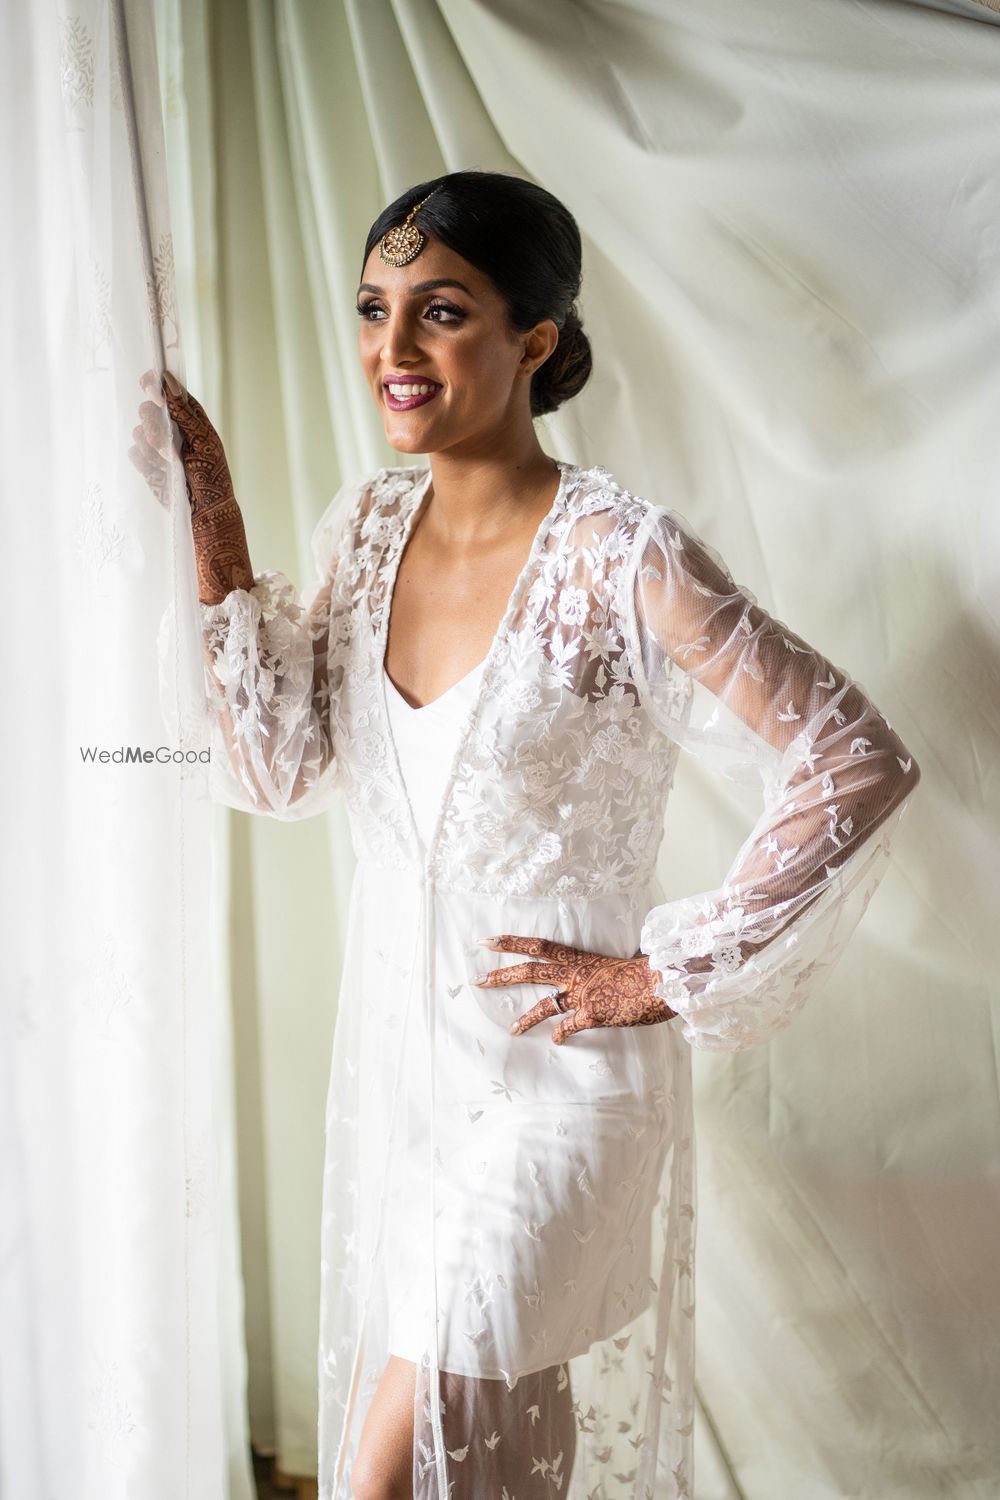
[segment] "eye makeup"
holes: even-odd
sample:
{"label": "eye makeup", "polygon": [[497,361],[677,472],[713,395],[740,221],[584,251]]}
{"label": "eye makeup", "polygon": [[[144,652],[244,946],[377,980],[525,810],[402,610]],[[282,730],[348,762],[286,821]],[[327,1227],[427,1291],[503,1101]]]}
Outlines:
{"label": "eye makeup", "polygon": [[[424,317],[433,322],[444,323],[457,323],[463,321],[467,315],[464,309],[441,299],[434,299],[424,310]],[[379,299],[370,298],[363,302],[359,299],[356,305],[356,311],[361,318],[371,322],[382,321],[373,315],[374,312],[385,311]],[[445,317],[430,317],[429,315],[436,312],[444,313]]]}

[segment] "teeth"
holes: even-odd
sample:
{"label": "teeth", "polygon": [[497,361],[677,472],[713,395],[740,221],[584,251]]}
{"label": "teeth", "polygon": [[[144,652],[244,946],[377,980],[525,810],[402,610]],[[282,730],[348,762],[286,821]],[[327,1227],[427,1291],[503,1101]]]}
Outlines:
{"label": "teeth", "polygon": [[435,387],[425,384],[398,384],[390,383],[387,388],[393,396],[399,398],[406,398],[414,395],[430,393]]}

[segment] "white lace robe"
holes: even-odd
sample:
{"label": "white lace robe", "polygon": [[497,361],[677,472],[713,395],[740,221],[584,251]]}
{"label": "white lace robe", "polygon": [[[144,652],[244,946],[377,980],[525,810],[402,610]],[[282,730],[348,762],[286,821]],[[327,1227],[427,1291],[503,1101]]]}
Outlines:
{"label": "white lace robe", "polygon": [[[357,858],[328,1097],[319,1360],[320,1500],[348,1500],[362,1425],[405,1308],[416,1371],[413,1495],[513,1500],[556,1494],[598,1500],[692,1495],[694,1169],[689,1048],[741,1049],[773,1037],[824,980],[885,872],[892,833],[920,774],[913,757],[860,685],[760,607],[680,514],[622,489],[607,470],[563,464],[559,489],[508,601],[460,737],[430,848],[420,846],[389,728],[382,669],[393,586],[401,554],[430,479],[427,467],[388,468],[336,495],[312,538],[318,579],[304,596],[274,570],[202,612],[213,720],[213,794],[233,806],[287,819],[311,815],[344,794]],[[473,973],[523,959],[476,946],[480,934],[533,933],[620,956],[647,953],[676,1018],[657,1026],[589,1030],[554,1048],[546,1023],[512,1038],[508,1024],[546,991],[538,986],[472,987]],[[666,902],[653,871],[680,745],[733,779],[760,779],[761,813],[719,888]]]}

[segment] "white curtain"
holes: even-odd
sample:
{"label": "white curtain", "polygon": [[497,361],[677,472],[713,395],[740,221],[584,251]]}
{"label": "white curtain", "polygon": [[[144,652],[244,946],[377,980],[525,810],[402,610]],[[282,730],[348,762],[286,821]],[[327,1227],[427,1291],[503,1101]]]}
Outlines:
{"label": "white curtain", "polygon": [[[597,0],[155,0],[172,219],[160,199],[154,59],[143,6],[127,7],[145,173],[136,197],[109,9],[96,0],[8,10],[0,62],[7,141],[3,162],[3,534],[11,577],[3,907],[7,968],[0,1095],[4,1212],[0,1225],[0,1494],[246,1495],[238,1260],[233,1240],[228,1078],[235,1077],[251,1432],[292,1473],[314,1466],[318,1227],[324,1098],[351,852],[341,809],[314,823],[279,825],[203,805],[199,768],[85,766],[78,745],[160,744],[154,627],[169,596],[189,623],[194,595],[181,495],[168,522],[126,460],[141,371],[157,363],[160,328],[173,366],[207,404],[229,451],[255,563],[307,576],[309,531],[343,473],[392,460],[353,357],[353,296],[367,223],[402,186],[465,165],[524,172],[566,199],[585,232],[584,312],[598,360],[591,387],[542,431],[549,452],[610,467],[626,484],[687,514],[767,607],[859,677],[917,754],[924,780],[874,908],[817,1003],[766,1049],[694,1059],[699,1172],[697,1500],[992,1498],[1000,1465],[995,1416],[1000,1310],[993,1267],[1000,1135],[996,1034],[997,507],[1000,12],[976,0],[761,1]],[[749,824],[739,796],[686,764],[679,775],[659,871],[668,896],[714,885]],[[150,221],[155,317],[150,324],[140,198]],[[195,690],[190,650],[175,689],[182,722]],[[229,922],[232,946],[218,955],[209,938]],[[237,1020],[229,1069],[226,992]]]}
{"label": "white curtain", "polygon": [[196,599],[184,486],[157,504],[128,458],[145,369],[181,358],[152,12],[135,0],[67,0],[63,5],[5,6],[1,63],[0,246],[4,363],[0,401],[3,553],[7,568],[2,896],[4,977],[0,1070],[0,1494],[13,1500],[250,1499],[244,1353],[235,1202],[231,1045],[226,994],[209,934],[219,925],[209,867],[214,810],[204,796],[205,767],[173,754],[198,751],[195,637],[189,628],[164,691],[184,731],[184,743],[164,736],[155,636],[166,601],[176,599],[188,626]]}
{"label": "white curtain", "polygon": [[[213,7],[204,50],[174,49],[175,105],[214,98],[213,131],[189,132],[189,155],[170,172],[215,182],[215,280],[201,280],[200,317],[220,309],[226,380],[218,415],[244,505],[255,566],[289,567],[306,581],[309,530],[345,471],[392,460],[355,362],[352,302],[365,230],[379,208],[409,182],[472,165],[525,173],[565,198],[585,236],[584,316],[597,350],[592,386],[544,427],[543,442],[556,456],[607,464],[626,484],[689,515],[766,605],[860,677],[918,755],[925,779],[877,904],[819,1003],[769,1047],[731,1058],[695,1058],[701,1214],[698,1251],[698,1500],[757,1496],[986,1497],[1000,1467],[994,1420],[998,1309],[991,1263],[1000,1123],[993,1028],[997,803],[989,772],[996,746],[997,410],[1000,15],[984,3],[811,0],[809,4],[599,0],[361,0],[323,4],[230,0]],[[235,896],[238,1032],[256,1037],[243,1192],[250,1327],[268,1321],[270,1364],[250,1363],[254,1432],[273,1439],[284,1468],[307,1467],[313,1423],[314,1252],[325,1074],[349,845],[337,811],[321,848],[310,825],[278,827],[234,814],[250,879]],[[749,823],[738,795],[685,764],[662,853],[661,876],[670,895],[717,881]]]}

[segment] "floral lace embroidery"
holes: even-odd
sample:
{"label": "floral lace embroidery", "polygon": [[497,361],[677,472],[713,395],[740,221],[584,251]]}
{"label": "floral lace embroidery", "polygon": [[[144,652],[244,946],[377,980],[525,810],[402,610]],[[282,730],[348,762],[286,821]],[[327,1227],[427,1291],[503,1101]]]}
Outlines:
{"label": "floral lace embroidery", "polygon": [[[641,505],[615,486],[605,470],[565,467],[560,494],[542,525],[503,624],[495,638],[459,750],[429,865],[439,888],[501,895],[576,898],[640,889],[653,871],[677,751],[640,709],[612,599]],[[344,765],[359,854],[399,867],[419,862],[382,705],[381,658],[387,604],[412,515],[422,497],[426,470],[383,470],[372,486],[372,506],[359,531],[359,547],[345,551],[334,586],[335,642],[331,642],[333,732]],[[678,669],[674,686],[679,707],[684,701],[683,673]]]}
{"label": "floral lace embroidery", "polygon": [[[566,901],[625,894],[641,902],[653,876],[680,745],[713,761],[726,774],[760,772],[765,792],[762,816],[721,889],[663,904],[648,913],[640,944],[664,978],[658,994],[684,1016],[686,1039],[699,1046],[731,1048],[767,1038],[796,1012],[815,972],[832,963],[882,876],[894,827],[919,768],[860,686],[770,616],[678,514],[629,493],[604,469],[562,464],[559,491],[538,532],[494,638],[458,745],[431,846],[423,858],[393,744],[382,670],[391,598],[399,562],[430,476],[427,468],[385,468],[337,501],[315,534],[321,583],[301,605],[283,574],[266,574],[203,613],[221,720],[231,756],[232,801],[287,817],[308,815],[339,785],[347,796],[356,855],[390,868],[422,870],[443,891]],[[694,696],[709,685],[712,711],[703,723],[690,723]]]}

